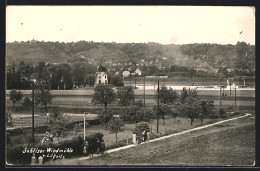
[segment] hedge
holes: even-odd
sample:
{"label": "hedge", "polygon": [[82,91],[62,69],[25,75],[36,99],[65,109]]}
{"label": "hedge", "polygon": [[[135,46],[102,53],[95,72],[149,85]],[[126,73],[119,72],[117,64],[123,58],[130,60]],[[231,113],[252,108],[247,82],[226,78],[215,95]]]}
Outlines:
{"label": "hedge", "polygon": [[[7,157],[6,161],[9,163],[17,165],[29,165],[31,161],[32,153],[23,153],[24,149],[26,148],[30,150],[31,148],[35,148],[39,150],[45,150],[44,153],[35,153],[36,157],[36,158],[43,154],[47,156],[47,148],[51,148],[63,150],[70,148],[74,151],[67,153],[62,153],[65,158],[69,158],[73,156],[76,156],[83,155],[83,145],[84,141],[82,137],[78,136],[69,141],[64,141],[58,144],[50,144],[52,143],[46,144],[35,144],[37,145],[28,144],[8,145],[6,148],[6,157]],[[52,158],[49,157],[44,157],[45,162],[52,159]],[[57,154],[61,154],[61,153],[57,153]]]}

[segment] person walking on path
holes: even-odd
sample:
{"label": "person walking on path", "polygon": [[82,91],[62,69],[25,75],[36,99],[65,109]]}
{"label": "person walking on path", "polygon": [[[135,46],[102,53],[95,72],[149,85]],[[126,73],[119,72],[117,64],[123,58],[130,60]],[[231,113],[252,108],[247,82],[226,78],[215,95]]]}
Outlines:
{"label": "person walking on path", "polygon": [[31,159],[31,165],[36,165],[37,164],[37,160],[35,156],[35,155],[34,153]]}
{"label": "person walking on path", "polygon": [[85,156],[87,156],[87,149],[86,145],[84,145],[83,150],[84,157]]}
{"label": "person walking on path", "polygon": [[143,134],[143,141],[146,142],[147,140],[147,131],[145,129],[142,134]]}
{"label": "person walking on path", "polygon": [[39,165],[43,165],[44,159],[42,156],[42,155],[38,157],[38,163]]}
{"label": "person walking on path", "polygon": [[94,150],[94,146],[92,141],[90,144],[89,142],[89,146],[88,151],[90,155],[90,157],[93,157]]}
{"label": "person walking on path", "polygon": [[148,130],[147,135],[147,140],[149,143],[150,139],[150,132]]}
{"label": "person walking on path", "polygon": [[97,149],[96,153],[99,154],[100,152],[100,140],[98,139],[96,143],[97,147]]}
{"label": "person walking on path", "polygon": [[133,134],[133,144],[137,145],[135,144],[137,144],[137,139],[136,134]]}
{"label": "person walking on path", "polygon": [[103,154],[105,150],[105,144],[104,140],[101,140],[100,146],[100,150],[101,154]]}

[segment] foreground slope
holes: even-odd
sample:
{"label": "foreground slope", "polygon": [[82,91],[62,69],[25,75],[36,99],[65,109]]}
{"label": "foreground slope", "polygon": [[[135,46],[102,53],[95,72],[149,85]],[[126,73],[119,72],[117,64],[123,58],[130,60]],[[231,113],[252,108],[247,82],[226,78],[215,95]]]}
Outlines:
{"label": "foreground slope", "polygon": [[77,160],[67,160],[54,163],[56,165],[85,165],[89,166],[96,165],[149,165],[149,166],[153,165],[158,166],[158,165],[181,166],[251,166],[254,164],[255,156],[255,123],[253,119],[249,118],[242,118],[216,126],[207,128],[202,130],[181,135],[155,142],[146,143],[132,148],[112,153],[106,154],[86,160],[81,161]]}

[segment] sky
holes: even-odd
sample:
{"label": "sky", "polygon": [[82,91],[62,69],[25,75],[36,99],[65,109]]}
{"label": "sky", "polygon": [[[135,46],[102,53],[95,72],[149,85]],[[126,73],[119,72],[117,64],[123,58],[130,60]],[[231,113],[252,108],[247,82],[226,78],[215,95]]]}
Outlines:
{"label": "sky", "polygon": [[162,44],[178,44],[201,43],[235,44],[239,41],[243,41],[255,45],[255,11],[254,7],[210,6],[7,6],[6,11],[6,42],[35,40],[42,41],[76,42],[81,40],[99,42],[109,42],[126,43],[130,42],[139,43],[143,43],[154,42]]}

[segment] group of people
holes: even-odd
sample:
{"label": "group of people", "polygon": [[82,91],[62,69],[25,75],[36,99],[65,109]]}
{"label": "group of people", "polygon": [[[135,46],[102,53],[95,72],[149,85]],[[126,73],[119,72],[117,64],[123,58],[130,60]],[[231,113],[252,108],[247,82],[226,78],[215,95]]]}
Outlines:
{"label": "group of people", "polygon": [[38,160],[36,157],[34,153],[31,159],[31,165],[37,165],[37,164],[39,165],[43,165],[44,161],[44,159],[42,155],[38,157]]}
{"label": "group of people", "polygon": [[137,145],[141,143],[142,142],[149,142],[150,140],[150,132],[145,130],[142,132],[142,135],[139,135],[134,133],[133,136],[133,144]]}
{"label": "group of people", "polygon": [[[93,143],[89,143],[87,140],[83,148],[83,154],[86,156],[90,155],[90,157],[93,157],[93,155],[95,148]],[[99,141],[98,139],[96,143],[97,147],[96,152],[99,153],[103,154],[105,150],[105,144],[104,140]]]}
{"label": "group of people", "polygon": [[48,133],[50,132],[46,132],[46,134],[41,141],[41,143],[49,143],[49,142],[53,143],[54,141],[53,135],[51,134]]}

